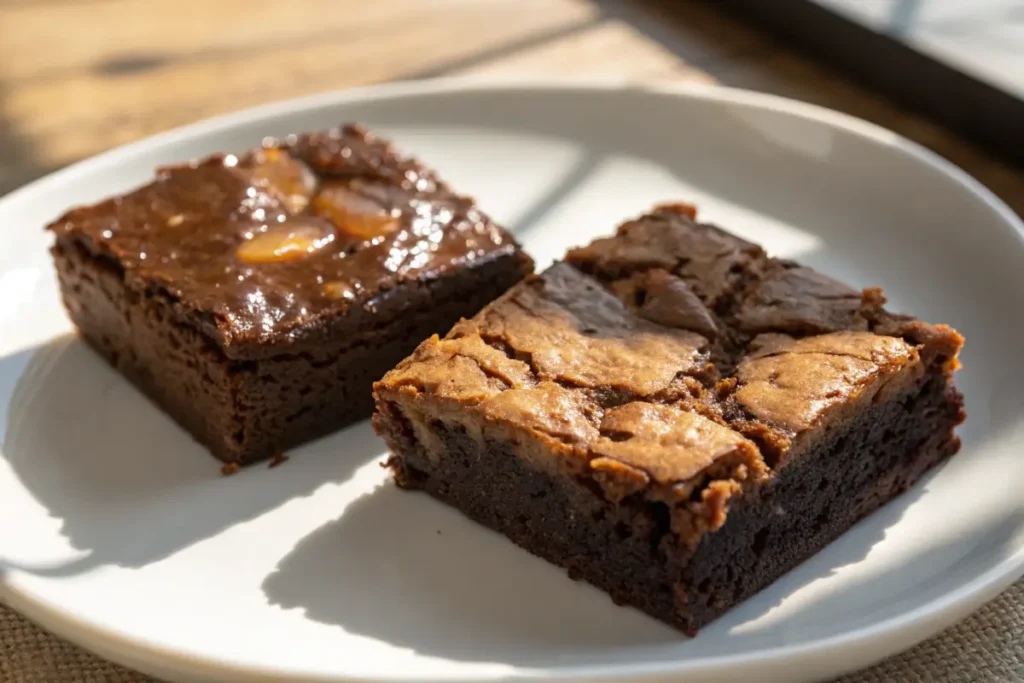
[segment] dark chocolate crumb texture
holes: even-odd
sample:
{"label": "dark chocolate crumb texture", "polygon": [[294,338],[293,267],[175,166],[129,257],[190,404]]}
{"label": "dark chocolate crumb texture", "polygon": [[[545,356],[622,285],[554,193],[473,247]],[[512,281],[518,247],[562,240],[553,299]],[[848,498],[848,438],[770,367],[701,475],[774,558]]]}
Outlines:
{"label": "dark chocolate crumb texture", "polygon": [[696,219],[692,206],[670,204],[621,226],[616,235],[570,251],[564,261],[518,285],[470,320],[459,322],[444,339],[432,337],[376,384],[376,427],[394,452],[390,464],[399,486],[424,490],[539,555],[609,592],[616,603],[631,604],[690,633],[795,567],[959,448],[954,429],[964,418],[962,398],[951,383],[963,337],[949,327],[886,312],[881,289],[856,291],[797,263],[768,257],[761,248]]}
{"label": "dark chocolate crumb texture", "polygon": [[239,156],[220,154],[192,164],[159,169],[153,182],[131,193],[70,211],[47,228],[57,236],[53,251],[66,308],[86,340],[221,459],[243,462],[274,456],[289,447],[369,416],[372,409],[371,384],[431,333],[447,329],[462,316],[470,315],[532,271],[532,264],[509,234],[430,170],[357,125],[288,138]]}

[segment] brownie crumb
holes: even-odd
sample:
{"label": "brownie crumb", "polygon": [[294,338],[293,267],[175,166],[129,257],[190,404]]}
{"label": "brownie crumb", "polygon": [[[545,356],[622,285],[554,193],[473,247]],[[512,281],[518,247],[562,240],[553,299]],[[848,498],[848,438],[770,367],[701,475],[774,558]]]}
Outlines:
{"label": "brownie crumb", "polygon": [[289,457],[281,453],[277,453],[279,454],[274,455],[269,463],[268,467],[272,469],[277,467],[289,460]]}
{"label": "brownie crumb", "polygon": [[240,470],[240,465],[236,462],[232,462],[224,465],[221,469],[222,475],[226,476],[230,476],[236,473]]}

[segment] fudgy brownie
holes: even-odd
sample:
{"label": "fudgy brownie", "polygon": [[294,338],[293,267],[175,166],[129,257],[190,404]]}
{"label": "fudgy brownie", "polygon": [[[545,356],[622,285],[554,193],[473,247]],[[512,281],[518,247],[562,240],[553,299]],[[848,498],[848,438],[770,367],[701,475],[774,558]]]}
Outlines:
{"label": "fudgy brownie", "polygon": [[962,398],[950,381],[963,338],[953,329],[886,312],[880,289],[856,291],[795,263],[768,257],[759,247],[697,220],[690,206],[667,206],[621,226],[615,236],[569,252],[565,261],[518,285],[471,320],[459,322],[444,339],[430,338],[375,386],[378,410],[374,424],[394,452],[389,462],[399,486],[427,492],[608,593],[690,633],[798,565],[959,449],[954,429],[964,418]]}
{"label": "fudgy brownie", "polygon": [[159,169],[153,182],[129,194],[70,211],[48,227],[56,236],[53,252],[65,306],[85,340],[220,459],[238,464],[265,458],[372,414],[372,384],[430,334],[447,329],[463,316],[471,315],[532,271],[532,263],[508,233],[481,212],[470,198],[454,193],[435,173],[357,125],[273,141],[243,156],[217,155],[193,164]]}

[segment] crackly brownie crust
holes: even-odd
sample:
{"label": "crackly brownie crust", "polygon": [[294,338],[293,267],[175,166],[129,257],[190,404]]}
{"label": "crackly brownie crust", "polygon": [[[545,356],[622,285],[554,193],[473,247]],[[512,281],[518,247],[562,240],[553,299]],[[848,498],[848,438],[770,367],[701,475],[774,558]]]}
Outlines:
{"label": "crackly brownie crust", "polygon": [[160,169],[154,182],[128,195],[71,211],[48,227],[56,236],[53,252],[66,308],[85,340],[223,461],[244,463],[268,457],[368,416],[372,412],[371,385],[429,334],[446,329],[463,316],[471,315],[531,271],[532,263],[507,233],[477,209],[472,200],[455,193],[431,171],[356,125],[272,142],[244,156],[220,155],[189,165]]}
{"label": "crackly brownie crust", "polygon": [[376,427],[394,450],[391,465],[399,485],[426,490],[609,594],[691,632],[797,565],[959,448],[953,428],[963,420],[962,400],[950,381],[962,339],[951,329],[888,313],[879,289],[857,292],[795,263],[769,258],[760,248],[696,220],[690,206],[666,206],[621,227],[615,236],[569,252],[565,262],[517,286],[470,321],[460,322],[444,339],[430,338],[377,385]]}

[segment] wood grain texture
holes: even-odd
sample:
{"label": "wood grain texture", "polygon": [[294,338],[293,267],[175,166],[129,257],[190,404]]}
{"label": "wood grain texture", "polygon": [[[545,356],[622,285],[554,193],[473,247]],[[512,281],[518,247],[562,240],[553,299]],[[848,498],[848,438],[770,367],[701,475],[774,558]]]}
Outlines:
{"label": "wood grain texture", "polygon": [[[968,170],[1024,215],[1024,176],[936,125],[848,82],[836,73],[715,11],[712,3],[689,0],[242,0],[0,0],[0,194],[95,152],[207,117],[280,99],[383,81],[453,75],[496,76],[611,76],[625,80],[718,83],[784,95],[851,113],[892,129],[927,146]],[[919,679],[939,661],[951,680],[1024,681],[1020,652],[1022,583],[983,613],[917,650],[850,679],[849,683]],[[105,663],[42,632],[0,606],[0,681],[16,683],[88,683],[151,680]],[[973,643],[964,635],[997,629],[997,636]],[[999,663],[998,671],[973,674]]]}
{"label": "wood grain texture", "polygon": [[453,75],[498,76],[598,76],[640,81],[661,80],[719,83],[791,96],[859,115],[917,140],[971,171],[1022,213],[1024,209],[1024,175],[1001,164],[936,125],[908,113],[722,15],[705,3],[664,0],[425,0],[304,0],[299,11],[292,0],[180,0],[171,4],[149,0],[0,0],[0,192],[8,191],[44,173],[100,151],[203,118],[280,99],[383,81]]}

